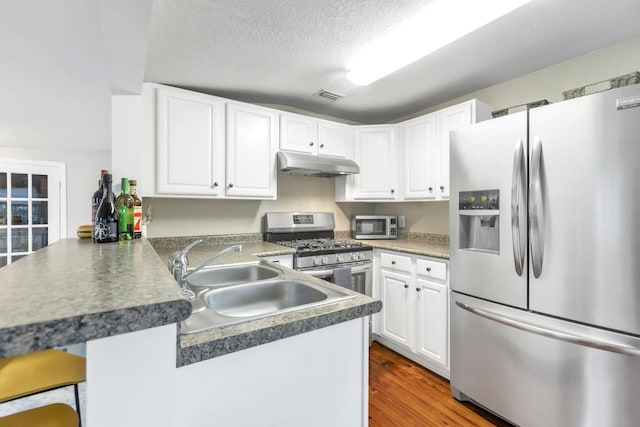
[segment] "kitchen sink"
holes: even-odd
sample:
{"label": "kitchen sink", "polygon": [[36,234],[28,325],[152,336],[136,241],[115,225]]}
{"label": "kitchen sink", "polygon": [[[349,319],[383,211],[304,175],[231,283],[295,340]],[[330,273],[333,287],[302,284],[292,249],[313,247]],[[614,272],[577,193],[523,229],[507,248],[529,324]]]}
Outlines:
{"label": "kitchen sink", "polygon": [[208,268],[198,271],[188,278],[188,284],[196,293],[191,316],[180,324],[180,334],[190,334],[214,328],[320,306],[355,298],[354,294],[313,278],[308,278],[300,273],[286,272],[270,266],[265,263]]}
{"label": "kitchen sink", "polygon": [[194,287],[215,287],[232,285],[276,278],[282,273],[280,270],[261,264],[251,264],[247,265],[237,265],[217,267],[205,268],[187,277],[186,280],[189,286]]}
{"label": "kitchen sink", "polygon": [[328,294],[311,286],[295,281],[273,281],[262,283],[252,283],[212,290],[203,296],[206,306],[223,316],[236,317],[254,317],[283,311],[290,308],[324,301],[328,298]]}

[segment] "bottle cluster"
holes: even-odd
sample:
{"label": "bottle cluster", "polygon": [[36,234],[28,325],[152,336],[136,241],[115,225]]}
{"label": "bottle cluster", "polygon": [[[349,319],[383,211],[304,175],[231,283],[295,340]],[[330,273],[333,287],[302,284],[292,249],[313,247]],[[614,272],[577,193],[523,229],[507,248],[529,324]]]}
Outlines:
{"label": "bottle cluster", "polygon": [[91,200],[92,210],[92,237],[94,242],[99,243],[116,242],[122,240],[130,240],[142,237],[142,203],[137,194],[137,180],[121,178],[121,194],[115,197],[112,186],[113,182],[112,175],[106,170],[101,170],[101,178],[98,184],[99,188],[93,195]]}

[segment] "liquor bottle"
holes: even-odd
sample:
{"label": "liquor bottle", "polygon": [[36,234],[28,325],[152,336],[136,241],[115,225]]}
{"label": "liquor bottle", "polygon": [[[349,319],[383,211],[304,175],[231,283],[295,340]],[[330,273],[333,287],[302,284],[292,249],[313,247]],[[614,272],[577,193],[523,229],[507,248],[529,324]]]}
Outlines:
{"label": "liquor bottle", "polygon": [[94,229],[94,241],[98,243],[117,242],[118,240],[118,228],[119,220],[115,205],[115,200],[112,188],[112,175],[107,173],[103,177],[103,184],[105,188],[104,195],[96,213]]}
{"label": "liquor bottle", "polygon": [[115,202],[119,218],[119,240],[132,240],[133,238],[134,203],[133,199],[129,193],[129,183],[127,178],[121,178],[121,193],[117,198]]}
{"label": "liquor bottle", "polygon": [[137,181],[132,179],[129,181],[131,198],[132,196],[134,203],[133,233],[134,238],[141,238],[142,234],[142,203],[141,199],[137,195]]}
{"label": "liquor bottle", "polygon": [[92,196],[91,201],[91,216],[92,234],[92,238],[94,235],[94,229],[96,213],[102,199],[104,195],[104,191],[105,189],[103,183],[104,175],[108,173],[108,170],[102,168],[101,173],[101,177],[98,183],[98,188]]}

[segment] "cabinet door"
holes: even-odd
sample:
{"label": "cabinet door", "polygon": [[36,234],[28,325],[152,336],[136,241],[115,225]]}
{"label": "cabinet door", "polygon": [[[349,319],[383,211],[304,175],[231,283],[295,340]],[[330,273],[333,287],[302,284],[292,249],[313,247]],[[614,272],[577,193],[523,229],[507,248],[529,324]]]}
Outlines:
{"label": "cabinet door", "polygon": [[177,91],[157,89],[157,190],[158,194],[202,195],[217,196],[222,194],[221,190],[224,186],[224,103],[206,95],[192,95]]}
{"label": "cabinet door", "polygon": [[436,172],[438,160],[437,155],[435,120],[435,115],[431,114],[402,124],[404,151],[404,177],[405,181],[404,194],[404,199],[416,199],[427,200],[436,198]]}
{"label": "cabinet door", "polygon": [[228,103],[227,108],[227,130],[226,195],[230,197],[266,199],[275,199],[277,194],[276,179],[277,125],[277,118],[275,113],[270,110],[241,104]]}
{"label": "cabinet door", "polygon": [[395,127],[391,126],[373,126],[371,127],[358,127],[355,131],[355,146],[354,159],[360,168],[360,173],[354,176],[354,200],[396,200],[397,179],[396,170],[397,159]]}
{"label": "cabinet door", "polygon": [[383,305],[381,320],[381,334],[399,343],[409,347],[411,342],[411,334],[413,314],[411,308],[411,294],[410,277],[400,274],[382,270],[381,273],[381,297]]}
{"label": "cabinet door", "polygon": [[316,154],[318,145],[317,134],[317,120],[312,118],[298,115],[280,114],[280,149],[283,150],[293,151],[311,154]]}
{"label": "cabinet door", "polygon": [[418,353],[431,359],[444,367],[447,367],[447,332],[448,328],[447,315],[447,289],[446,285],[428,281],[418,276],[416,283],[416,287],[413,291],[417,297],[417,315],[416,350]]}
{"label": "cabinet door", "polygon": [[351,136],[352,132],[350,126],[324,121],[318,121],[318,148],[317,153],[321,156],[327,156],[347,158],[353,158]]}
{"label": "cabinet door", "polygon": [[471,124],[472,122],[472,111],[473,107],[471,101],[442,110],[438,114],[438,142],[439,160],[438,158],[439,171],[437,185],[438,198],[443,199],[448,199],[450,194],[449,181],[450,162],[449,151],[449,132]]}

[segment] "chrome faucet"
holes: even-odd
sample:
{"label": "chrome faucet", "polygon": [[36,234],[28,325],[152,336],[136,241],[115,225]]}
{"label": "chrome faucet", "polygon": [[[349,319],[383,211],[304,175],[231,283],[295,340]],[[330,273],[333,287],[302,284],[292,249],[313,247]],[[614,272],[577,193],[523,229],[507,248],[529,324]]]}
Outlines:
{"label": "chrome faucet", "polygon": [[184,279],[186,277],[187,269],[189,263],[187,255],[191,249],[202,242],[202,238],[194,241],[181,250],[173,253],[168,260],[168,268],[181,288],[183,295],[190,300],[194,300],[196,296],[195,293],[188,288]]}
{"label": "chrome faucet", "polygon": [[244,247],[240,244],[234,245],[226,248],[219,252],[213,256],[207,259],[199,266],[193,270],[187,273],[182,279],[185,279],[196,272],[209,265],[215,260],[225,254],[232,251],[237,252],[241,252]]}
{"label": "chrome faucet", "polygon": [[202,242],[202,238],[193,242],[183,249],[172,254],[169,258],[168,265],[170,271],[178,283],[184,295],[191,301],[197,298],[195,294],[187,285],[186,279],[192,274],[211,264],[214,260],[231,251],[239,252],[242,251],[242,245],[234,245],[226,248],[206,260],[200,265],[193,270],[188,272],[188,268],[189,262],[187,256],[188,251],[198,244]]}

